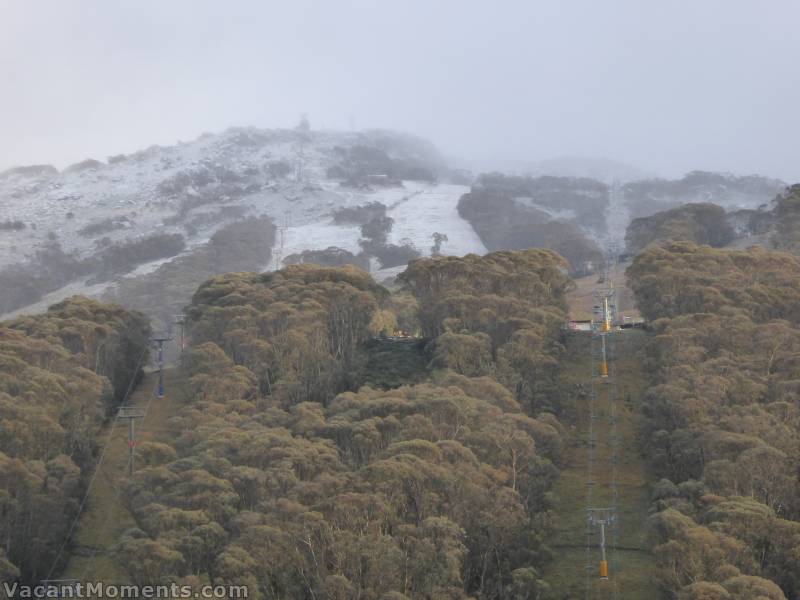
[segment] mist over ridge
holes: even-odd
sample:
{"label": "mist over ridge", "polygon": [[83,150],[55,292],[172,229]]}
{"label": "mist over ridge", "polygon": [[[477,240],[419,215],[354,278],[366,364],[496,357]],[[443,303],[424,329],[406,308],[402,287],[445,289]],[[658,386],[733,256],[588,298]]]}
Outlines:
{"label": "mist over ridge", "polygon": [[789,0],[770,2],[769,9],[744,1],[707,0],[703,2],[654,6],[628,0],[600,4],[583,0],[571,3],[523,2],[408,2],[402,10],[367,2],[323,3],[306,0],[285,4],[244,1],[231,5],[206,0],[163,3],[151,0],[125,5],[71,0],[38,4],[8,2],[0,28],[0,76],[9,83],[0,101],[0,168],[48,162],[62,168],[85,158],[135,152],[152,144],[168,145],[232,126],[291,127],[305,113],[316,129],[349,130],[384,128],[410,132],[432,140],[446,155],[486,164],[499,161],[545,162],[556,157],[592,157],[632,164],[646,173],[673,179],[693,170],[759,174],[788,181],[800,180],[800,151],[793,142],[800,127],[800,90],[795,63],[800,44],[793,30],[800,8]]}

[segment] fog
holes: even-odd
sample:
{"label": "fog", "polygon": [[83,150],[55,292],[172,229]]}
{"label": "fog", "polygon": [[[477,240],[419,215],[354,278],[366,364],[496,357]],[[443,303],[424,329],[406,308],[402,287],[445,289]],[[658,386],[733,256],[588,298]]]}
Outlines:
{"label": "fog", "polygon": [[800,6],[795,0],[751,1],[559,1],[473,2],[458,1],[348,2],[249,2],[53,0],[49,1],[0,0],[0,169],[21,164],[52,163],[59,167],[91,156],[99,159],[234,126],[289,127],[306,113],[313,128],[392,128],[428,137],[450,156],[470,161],[539,160],[563,156],[599,157],[624,161],[666,177],[697,169],[765,174],[792,182],[800,180],[800,36],[796,35]]}

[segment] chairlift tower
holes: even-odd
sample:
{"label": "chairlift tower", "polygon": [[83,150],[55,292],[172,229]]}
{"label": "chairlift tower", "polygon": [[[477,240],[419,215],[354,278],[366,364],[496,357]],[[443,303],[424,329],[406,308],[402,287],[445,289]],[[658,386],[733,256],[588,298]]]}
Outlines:
{"label": "chairlift tower", "polygon": [[606,342],[606,338],[605,334],[600,336],[601,342],[601,354],[600,373],[600,377],[605,379],[608,378],[609,374],[608,360]]}
{"label": "chairlift tower", "polygon": [[[592,362],[592,386],[589,413],[588,467],[586,513],[587,518],[586,571],[586,599],[596,598],[595,580],[610,580],[610,562],[613,562],[615,573],[618,569],[616,549],[618,545],[617,511],[619,496],[618,470],[619,452],[619,440],[617,428],[617,391],[615,369],[609,365],[614,357],[614,327],[617,322],[615,292],[612,277],[612,264],[610,256],[605,266],[604,275],[598,282],[604,284],[594,292],[597,300],[594,310],[595,317],[591,348]],[[603,464],[603,472],[610,474],[610,498],[604,499],[599,508],[593,501],[593,489],[597,483],[594,477],[595,447],[598,441],[594,424],[608,421],[608,427],[603,429],[604,442],[611,451],[608,465]],[[596,398],[602,396],[604,407],[602,414],[596,413]],[[614,581],[611,590],[613,599],[617,600],[619,596],[618,582]],[[600,392],[594,385],[602,382],[604,390]],[[599,548],[600,557],[599,566],[595,557]]]}
{"label": "chairlift tower", "polygon": [[179,326],[180,355],[181,363],[183,360],[183,354],[186,346],[185,339],[186,314],[180,314],[173,317],[173,323]]}
{"label": "chairlift tower", "polygon": [[165,334],[158,335],[151,338],[151,342],[152,342],[158,345],[158,372],[159,376],[158,385],[158,398],[164,398],[164,343],[172,340],[173,338]]}
{"label": "chairlift tower", "polygon": [[600,378],[608,378],[609,372],[607,350],[606,335],[612,332],[614,323],[616,321],[615,314],[616,306],[614,300],[615,293],[613,287],[613,282],[608,279],[605,280],[609,283],[607,288],[599,290],[594,294],[601,299],[601,304],[599,308],[600,318],[601,319],[597,328],[601,339],[601,359],[599,367]]}
{"label": "chairlift tower", "polygon": [[290,226],[290,210],[285,210],[284,215],[283,224],[277,227],[278,239],[278,248],[275,254],[275,266],[274,270],[276,271],[281,269],[284,256],[285,240],[286,232]]}
{"label": "chairlift tower", "polygon": [[589,528],[599,526],[600,530],[600,539],[599,546],[601,557],[599,568],[599,578],[609,580],[609,572],[606,551],[606,526],[612,526],[616,521],[615,508],[601,508],[587,507],[588,519]]}
{"label": "chairlift tower", "polygon": [[145,418],[145,411],[139,408],[131,406],[121,406],[116,418],[128,421],[128,444],[129,448],[128,469],[128,476],[132,475],[134,468],[135,448],[136,444],[135,437],[135,428],[134,424],[135,420]]}

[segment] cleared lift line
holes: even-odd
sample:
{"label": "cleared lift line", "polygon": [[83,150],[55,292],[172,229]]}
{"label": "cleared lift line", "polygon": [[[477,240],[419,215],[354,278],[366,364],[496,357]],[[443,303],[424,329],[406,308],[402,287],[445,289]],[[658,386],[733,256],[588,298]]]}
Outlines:
{"label": "cleared lift line", "polygon": [[[163,377],[164,369],[164,343],[173,339],[165,335],[156,335],[150,338],[150,346],[145,347],[139,357],[128,386],[118,409],[116,417],[112,420],[99,457],[95,467],[77,511],[53,561],[46,577],[40,582],[48,588],[57,584],[62,587],[72,580],[62,580],[52,579],[53,574],[59,563],[64,551],[72,538],[78,523],[86,507],[92,488],[104,462],[116,429],[116,423],[120,420],[128,420],[128,444],[129,452],[127,470],[129,478],[133,473],[136,441],[134,435],[134,420],[139,419],[145,420],[153,398],[164,398],[164,381]],[[129,401],[139,371],[147,354],[147,350],[154,345],[157,349],[158,380],[148,396],[144,409],[132,406]],[[92,552],[92,559],[96,554],[96,547]]]}
{"label": "cleared lift line", "polygon": [[[589,425],[586,491],[586,557],[585,572],[586,576],[585,595],[587,600],[597,597],[597,581],[609,581],[612,598],[619,598],[619,587],[615,578],[619,568],[617,552],[620,525],[618,512],[619,494],[617,472],[619,457],[619,439],[617,429],[617,387],[613,348],[614,324],[616,320],[616,309],[611,266],[613,258],[608,259],[602,281],[607,285],[595,291],[600,303],[600,317],[593,328],[590,347],[591,357],[591,386],[589,398]],[[602,442],[610,451],[607,464],[598,465],[598,434],[602,429],[607,434]],[[599,493],[600,474],[608,474],[610,495]],[[600,413],[598,407],[598,396],[605,399],[606,410]],[[598,427],[600,419],[607,419],[606,427]],[[603,501],[609,501],[607,506],[597,504]],[[599,561],[594,560],[599,553]]]}

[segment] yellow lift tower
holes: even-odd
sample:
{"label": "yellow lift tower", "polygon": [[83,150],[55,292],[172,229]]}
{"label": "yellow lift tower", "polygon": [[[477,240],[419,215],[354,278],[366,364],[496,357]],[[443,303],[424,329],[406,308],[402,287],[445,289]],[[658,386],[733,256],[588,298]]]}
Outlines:
{"label": "yellow lift tower", "polygon": [[600,530],[600,539],[599,546],[601,557],[599,565],[599,577],[606,580],[609,579],[609,570],[606,552],[606,526],[612,526],[616,520],[615,512],[613,508],[587,508],[590,527],[599,526]]}
{"label": "yellow lift tower", "polygon": [[600,312],[600,319],[598,329],[600,334],[602,355],[600,366],[600,376],[607,379],[609,370],[608,365],[606,342],[605,336],[612,332],[614,321],[614,315],[615,305],[613,301],[614,294],[613,283],[606,279],[609,283],[609,287],[605,289],[599,290],[595,293],[602,299],[602,305],[597,307],[596,313]]}
{"label": "yellow lift tower", "polygon": [[600,378],[608,378],[609,372],[605,335],[601,335],[601,348],[602,356],[600,366]]}

